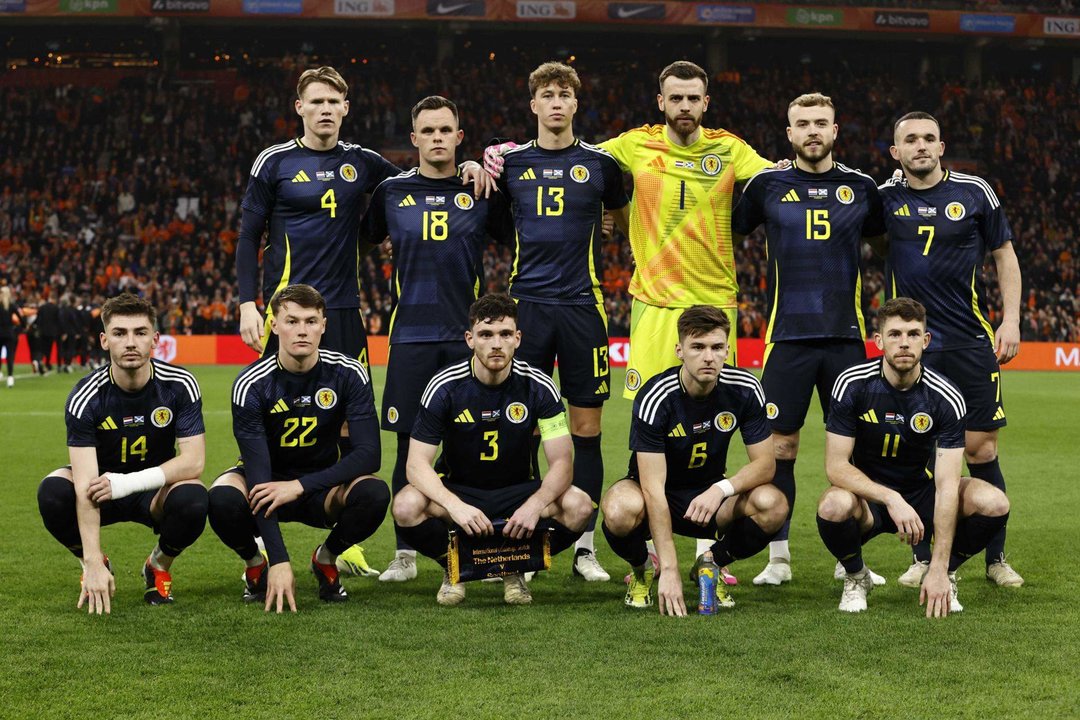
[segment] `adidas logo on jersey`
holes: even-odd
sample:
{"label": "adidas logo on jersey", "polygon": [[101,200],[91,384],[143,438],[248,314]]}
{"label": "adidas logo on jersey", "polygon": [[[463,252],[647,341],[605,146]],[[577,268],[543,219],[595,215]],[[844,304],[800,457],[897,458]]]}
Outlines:
{"label": "adidas logo on jersey", "polygon": [[863,414],[860,418],[862,420],[869,423],[879,423],[876,412],[872,409],[867,412]]}
{"label": "adidas logo on jersey", "polygon": [[97,429],[102,430],[117,430],[118,428],[116,424],[109,415],[98,427]]}
{"label": "adidas logo on jersey", "polygon": [[311,178],[307,175],[305,171],[301,170],[296,174],[292,180],[293,183],[297,183],[310,182]]}
{"label": "adidas logo on jersey", "polygon": [[416,202],[411,194],[408,194],[398,205],[398,207],[406,207],[415,206]]}
{"label": "adidas logo on jersey", "polygon": [[679,423],[669,432],[667,436],[675,438],[686,437],[686,433],[681,423]]}
{"label": "adidas logo on jersey", "polygon": [[893,215],[905,217],[911,217],[910,207],[905,203],[904,205],[895,211]]}
{"label": "adidas logo on jersey", "polygon": [[470,411],[466,409],[455,418],[454,421],[456,423],[474,423],[475,421]]}
{"label": "adidas logo on jersey", "polygon": [[529,168],[519,176],[518,180],[535,180],[536,178],[535,171],[531,168]]}
{"label": "adidas logo on jersey", "polygon": [[288,412],[290,408],[284,399],[279,399],[270,411],[270,414],[275,414],[284,412]]}
{"label": "adidas logo on jersey", "polygon": [[800,202],[800,199],[794,188],[789,190],[783,197],[780,202]]}

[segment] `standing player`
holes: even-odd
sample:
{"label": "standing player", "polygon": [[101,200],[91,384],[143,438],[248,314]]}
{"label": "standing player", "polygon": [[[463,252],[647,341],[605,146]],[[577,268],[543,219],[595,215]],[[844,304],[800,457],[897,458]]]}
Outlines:
{"label": "standing player", "polygon": [[787,136],[797,159],[788,169],[766,169],[748,181],[732,219],[736,246],[759,225],[765,224],[768,264],[768,295],[771,301],[762,378],[777,459],[775,482],[788,499],[789,516],[771,543],[769,564],[753,581],[755,585],[778,585],[791,579],[788,533],[796,495],[794,471],[800,435],[815,387],[825,417],[832,386],[841,371],[865,359],[865,324],[862,312],[860,252],[863,239],[880,246],[885,229],[880,196],[873,178],[835,162],[832,151],[838,131],[832,99],[817,92],[796,97],[789,105]]}
{"label": "standing player", "polygon": [[[840,375],[833,389],[826,438],[826,471],[832,487],[825,492],[818,505],[818,530],[825,544],[847,571],[839,609],[846,612],[862,612],[873,583],[862,559],[861,546],[881,533],[898,533],[902,541],[913,545],[934,534],[934,555],[921,581],[920,604],[927,603],[926,617],[940,617],[963,609],[957,599],[955,570],[979,551],[1006,524],[1010,504],[1004,493],[983,480],[961,476],[966,403],[958,389],[943,376],[920,363],[930,340],[924,306],[908,298],[894,298],[881,306],[875,340],[885,357],[854,366]],[[927,468],[933,458],[934,473]]]}
{"label": "standing player", "polygon": [[[323,346],[367,363],[366,332],[360,310],[357,235],[363,209],[363,198],[385,179],[401,172],[398,168],[373,151],[339,140],[340,126],[349,109],[347,84],[336,70],[326,66],[305,71],[299,78],[295,111],[303,120],[304,134],[300,138],[266,148],[256,159],[242,204],[243,218],[237,249],[237,270],[241,316],[240,331],[245,344],[269,356],[274,354],[276,337],[268,332],[270,317],[263,321],[257,307],[260,244],[264,231],[268,230],[263,259],[263,295],[266,299],[290,284],[310,284],[323,294],[327,304],[327,332]],[[477,192],[490,181],[473,163],[468,173],[477,177]]]}
{"label": "standing player", "polygon": [[[278,338],[278,351],[245,368],[234,383],[232,397],[233,428],[243,463],[218,477],[210,491],[210,524],[219,537],[246,562],[244,601],[264,601],[264,609],[282,612],[284,602],[295,612],[294,579],[279,523],[293,521],[314,527],[331,529],[325,541],[312,553],[311,570],[318,582],[320,599],[331,603],[348,599],[334,562],[343,550],[373,534],[384,518],[390,494],[384,482],[373,476],[380,464],[380,441],[372,391],[366,370],[356,359],[319,347],[327,324],[324,298],[309,285],[291,285],[271,298],[272,330]],[[339,458],[338,435],[346,422],[350,432],[351,450]],[[258,533],[264,541],[268,559],[262,558],[254,538]]]}
{"label": "standing player", "polygon": [[[419,151],[419,167],[381,182],[375,191],[361,227],[361,238],[378,245],[389,234],[395,268],[390,285],[396,300],[390,326],[390,346],[382,413],[382,428],[397,434],[397,455],[391,485],[395,494],[407,485],[406,473],[409,439],[424,388],[439,369],[470,356],[470,350],[464,341],[469,310],[483,281],[482,255],[487,236],[501,233],[502,212],[501,195],[476,199],[462,188],[454,153],[464,138],[455,104],[446,98],[431,95],[413,106],[411,142]],[[378,578],[383,581],[407,581],[416,577],[415,552],[398,536],[396,557]]]}
{"label": "standing player", "polygon": [[181,368],[151,358],[159,337],[155,330],[156,312],[152,304],[128,293],[106,301],[101,313],[104,329],[99,341],[109,355],[111,363],[81,379],[69,396],[65,413],[70,466],[56,469],[40,483],[37,502],[45,525],[51,534],[80,560],[84,570],[78,608],[86,601],[89,613],[110,613],[115,584],[111,566],[99,543],[101,527],[119,522],[137,522],[152,528],[160,538],[144,565],[145,601],[152,605],[173,603],[171,569],[174,559],[201,535],[207,518],[207,491],[198,479],[204,467],[205,443],[200,389],[193,375]]}
{"label": "standing player", "polygon": [[[1020,344],[1021,273],[1013,246],[1013,236],[997,196],[986,181],[978,177],[944,170],[939,162],[945,147],[937,120],[925,112],[911,112],[896,121],[891,155],[903,166],[904,178],[887,181],[881,188],[889,237],[888,271],[892,296],[910,296],[926,305],[933,342],[925,356],[925,364],[951,379],[961,390],[968,405],[964,456],[971,475],[1005,491],[1005,483],[999,464],[997,442],[999,429],[1007,424],[1001,389],[1001,366],[1017,355]],[[999,586],[1021,586],[1024,580],[1005,559],[1005,528],[986,546],[986,577]],[[994,259],[1002,300],[1003,317],[996,334],[987,319],[987,306],[980,272],[987,250]],[[929,549],[925,542],[915,550],[914,563],[900,579],[901,584],[917,587],[929,564]]]}
{"label": "standing player", "polygon": [[[537,139],[506,153],[500,187],[511,201],[516,232],[515,258],[510,277],[510,294],[518,303],[518,317],[523,338],[519,357],[550,376],[558,359],[561,390],[569,404],[570,431],[574,447],[574,482],[598,504],[603,486],[603,463],[601,451],[601,422],[603,402],[610,396],[607,321],[601,289],[601,233],[604,209],[614,211],[623,226],[628,198],[619,164],[606,152],[576,139],[572,129],[582,83],[573,67],[550,61],[539,66],[529,75],[530,108],[537,118]],[[596,559],[594,543],[595,513],[576,550],[573,572],[589,581],[605,581],[610,578]]]}
{"label": "standing player", "polygon": [[[765,396],[756,378],[748,371],[724,366],[728,351],[730,320],[722,309],[697,305],[682,312],[678,321],[679,341],[674,352],[681,365],[651,377],[635,400],[630,435],[631,458],[628,476],[611,487],[603,498],[604,532],[612,549],[631,564],[632,576],[624,601],[628,607],[643,608],[652,604],[651,592],[654,570],[649,560],[646,541],[652,535],[660,561],[659,602],[661,614],[683,616],[686,610],[672,533],[707,540],[719,565],[759,553],[784,522],[788,506],[783,494],[770,484],[775,467],[773,444],[765,411]],[[728,479],[726,475],[727,450],[736,427],[740,432],[750,461]],[[723,584],[716,586],[721,606],[735,605]]]}
{"label": "standing player", "polygon": [[[565,414],[557,388],[549,376],[514,357],[523,337],[516,323],[518,306],[504,295],[486,295],[471,305],[465,338],[473,357],[442,369],[431,380],[424,394],[412,434],[408,462],[409,485],[397,494],[392,512],[400,534],[416,549],[446,567],[447,531],[453,525],[470,535],[492,535],[492,519],[508,518],[503,534],[520,539],[531,535],[543,521],[552,528],[550,553],[555,554],[571,546],[583,530],[594,509],[587,494],[571,485],[572,459]],[[509,604],[528,604],[532,599],[522,574],[504,577],[504,600]],[[466,597],[464,584],[451,584],[447,574],[436,597],[440,605],[457,605]],[[549,471],[537,480],[530,452],[532,434],[538,428]],[[444,451],[436,462],[436,453],[441,442]]]}

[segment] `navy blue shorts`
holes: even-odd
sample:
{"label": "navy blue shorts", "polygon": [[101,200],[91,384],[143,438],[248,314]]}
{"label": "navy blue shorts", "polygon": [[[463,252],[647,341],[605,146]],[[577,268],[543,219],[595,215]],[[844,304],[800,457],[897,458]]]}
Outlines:
{"label": "navy blue shorts", "polygon": [[803,426],[810,404],[813,391],[816,386],[823,416],[826,420],[833,386],[839,374],[850,367],[866,360],[865,344],[861,341],[830,338],[824,339],[776,342],[769,345],[766,352],[761,381],[766,399],[766,413],[773,431],[782,434],[793,434]]}
{"label": "navy blue shorts", "polygon": [[[929,539],[933,533],[933,524],[936,493],[933,481],[928,481],[926,485],[914,490],[909,490],[901,493],[902,497],[918,514],[924,526],[924,536]],[[864,543],[880,534],[894,534],[899,531],[884,504],[867,501],[874,522],[871,528],[862,538]]]}
{"label": "navy blue shorts", "polygon": [[[151,512],[152,501],[159,491],[155,489],[131,494],[122,498],[106,501],[100,505],[100,523],[102,527],[122,522],[135,522],[151,528],[156,535],[161,531]],[[72,469],[71,465],[65,465],[68,470]]]}
{"label": "navy blue shorts", "polygon": [[[359,360],[365,369],[369,369],[367,337],[366,328],[362,312],[358,307],[349,309],[327,309],[325,313],[327,321],[326,330],[320,342],[320,348],[341,353]],[[277,335],[270,331],[269,316],[265,328],[263,357],[276,353],[279,347]]]}
{"label": "navy blue shorts", "polygon": [[382,405],[381,428],[390,432],[408,433],[412,431],[422,395],[431,379],[440,369],[469,357],[472,352],[463,339],[454,342],[398,343],[390,346]]}
{"label": "navy blue shorts", "polygon": [[517,326],[522,333],[522,340],[516,356],[550,376],[558,358],[560,391],[570,404],[579,407],[600,407],[610,396],[610,370],[608,352],[607,318],[602,305],[553,305],[524,300],[519,300]]}
{"label": "navy blue shorts", "polygon": [[985,346],[924,353],[922,361],[925,365],[944,375],[958,387],[964,398],[967,410],[966,429],[976,431],[988,431],[1003,427],[1007,424],[1003,403],[1000,368],[992,346]]}
{"label": "navy blue shorts", "polygon": [[[673,488],[665,485],[665,495],[669,509],[672,533],[676,535],[705,539],[717,539],[717,527],[714,522],[706,526],[702,526],[687,520],[684,516],[692,500],[709,489],[710,485],[698,487],[687,487]],[[644,523],[648,537],[652,537],[648,527],[647,516]],[[627,477],[635,482],[640,482],[637,478]],[[729,500],[731,498],[725,498],[721,505]]]}
{"label": "navy blue shorts", "polygon": [[[295,501],[279,507],[276,512],[279,522],[298,522],[316,528],[325,529],[333,527],[334,523],[327,516],[325,510],[325,502],[328,495],[334,488],[329,488],[313,495],[306,495]],[[272,473],[272,481],[286,481],[296,479],[297,474],[286,474]],[[234,466],[220,474],[236,473],[246,478],[246,473],[243,466]],[[254,518],[252,516],[252,533],[258,535]]]}
{"label": "navy blue shorts", "polygon": [[521,505],[538,490],[541,484],[539,481],[522,482],[498,488],[487,489],[452,483],[445,483],[445,487],[464,502],[479,509],[491,520],[507,519],[512,516]]}

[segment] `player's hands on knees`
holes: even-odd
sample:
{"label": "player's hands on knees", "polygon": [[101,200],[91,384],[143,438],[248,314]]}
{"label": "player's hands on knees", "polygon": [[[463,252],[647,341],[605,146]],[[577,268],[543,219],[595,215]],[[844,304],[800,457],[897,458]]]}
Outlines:
{"label": "player's hands on knees", "polygon": [[267,518],[277,509],[302,497],[304,492],[302,484],[297,480],[289,481],[276,481],[258,484],[249,491],[249,501],[253,514],[257,515],[262,511]]}
{"label": "player's hands on knees", "polygon": [[886,505],[889,514],[897,528],[898,535],[903,543],[910,545],[916,545],[923,539],[924,531],[924,526],[921,519],[916,512],[908,503],[898,496],[897,498]]}
{"label": "player's hands on knees", "polygon": [[664,615],[682,617],[686,616],[687,612],[682,585],[681,578],[678,572],[665,572],[660,575],[658,582],[658,602],[660,614]]}
{"label": "player's hands on knees", "polygon": [[713,519],[725,497],[723,490],[712,485],[709,489],[695,497],[690,503],[685,514],[684,518],[700,526],[707,526]]}
{"label": "player's hands on knees", "polygon": [[484,171],[480,164],[474,161],[468,161],[463,165],[462,172],[462,185],[472,184],[474,191],[474,197],[479,198],[482,196],[489,199],[492,191],[498,192],[495,180],[491,175]]}
{"label": "player's hands on knees", "polygon": [[85,602],[88,606],[88,614],[111,614],[111,599],[115,592],[115,581],[112,574],[105,565],[103,560],[86,561],[77,609],[81,609]]}
{"label": "player's hands on knees", "polygon": [[447,509],[452,521],[469,535],[494,535],[494,528],[491,522],[481,510],[462,501],[459,505]]}
{"label": "player's hands on knees", "polygon": [[87,489],[87,493],[90,500],[96,505],[100,505],[105,502],[113,499],[112,494],[112,486],[110,478],[105,473],[92,480]]}
{"label": "player's hands on knees", "polygon": [[503,528],[503,535],[516,539],[523,539],[531,537],[538,523],[542,509],[542,507],[537,507],[531,498],[521,505],[508,520]]}
{"label": "player's hands on knees", "polygon": [[266,599],[264,611],[269,613],[272,608],[276,608],[276,613],[281,614],[286,603],[291,612],[296,612],[295,593],[295,579],[291,565],[287,562],[271,565],[268,569]]}
{"label": "player's hands on knees", "polygon": [[263,350],[262,338],[264,326],[264,321],[254,302],[240,304],[240,334],[243,341],[247,346],[259,353]]}
{"label": "player's hands on knees", "polygon": [[933,568],[925,574],[920,591],[920,606],[926,604],[926,618],[944,617],[948,615],[950,607],[950,584],[948,576],[944,568]]}

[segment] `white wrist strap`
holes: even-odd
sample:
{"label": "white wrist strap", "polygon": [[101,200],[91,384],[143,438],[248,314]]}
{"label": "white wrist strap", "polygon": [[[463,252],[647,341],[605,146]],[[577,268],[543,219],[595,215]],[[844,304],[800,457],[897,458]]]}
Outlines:
{"label": "white wrist strap", "polygon": [[728,479],[724,479],[713,484],[714,486],[720,488],[724,494],[725,498],[733,496],[736,492],[732,483]]}
{"label": "white wrist strap", "polygon": [[159,489],[165,485],[166,480],[164,472],[159,466],[149,468],[131,473],[105,473],[111,484],[113,500],[122,498],[140,492]]}

